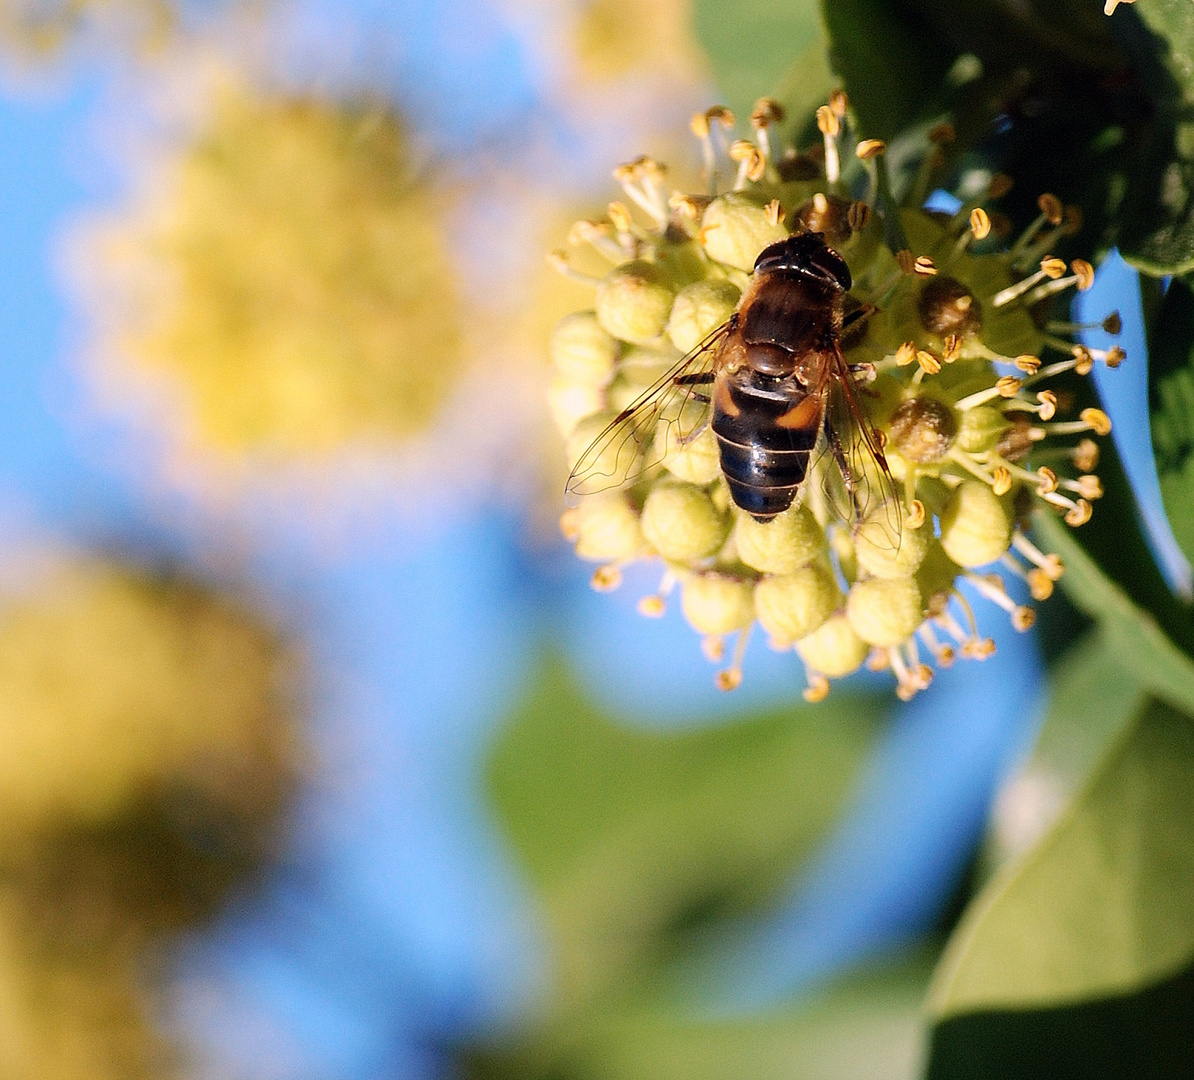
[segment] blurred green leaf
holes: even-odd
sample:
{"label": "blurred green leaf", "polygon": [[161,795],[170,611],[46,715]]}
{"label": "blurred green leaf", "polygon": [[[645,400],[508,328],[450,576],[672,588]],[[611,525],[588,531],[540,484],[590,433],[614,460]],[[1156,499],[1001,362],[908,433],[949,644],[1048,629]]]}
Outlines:
{"label": "blurred green leaf", "polygon": [[818,705],[747,717],[714,727],[674,732],[627,727],[599,712],[559,661],[548,657],[532,694],[503,728],[489,760],[488,781],[498,817],[521,862],[541,891],[555,938],[562,1000],[571,1002],[617,984],[682,946],[688,933],[723,913],[732,913],[769,898],[835,818],[873,734],[882,703],[845,695]]}
{"label": "blurred green leaf", "polygon": [[[693,28],[711,64],[713,76],[728,105],[743,119],[749,116],[754,100],[763,95],[774,95],[798,117],[809,107],[825,99],[832,82],[824,57],[824,39],[818,0],[742,0],[693,0]],[[804,77],[792,79],[794,58]]]}
{"label": "blurred green leaf", "polygon": [[1188,812],[1194,785],[1194,725],[1189,716],[1155,700],[1145,705],[1057,826],[1022,862],[1009,866],[984,889],[964,917],[943,957],[927,1002],[935,1018],[993,1008],[1036,1007],[1137,990],[1177,972],[1194,956],[1194,816]]}
{"label": "blurred green leaf", "polygon": [[883,0],[824,0],[823,9],[830,46],[830,65],[844,82],[863,136],[890,140],[913,121],[922,118],[927,109],[940,108],[945,76],[957,53],[945,46],[929,22],[905,5]]}
{"label": "blurred green leaf", "polygon": [[1176,539],[1189,559],[1194,560],[1194,295],[1187,280],[1174,278],[1149,326],[1149,364],[1151,433],[1164,506]]}
{"label": "blurred green leaf", "polygon": [[[1137,605],[1124,588],[1101,570],[1074,533],[1049,514],[1038,514],[1034,522],[1047,548],[1059,554],[1067,568],[1062,583],[1076,606],[1099,623],[1117,658],[1117,667],[1125,669],[1148,691],[1190,713],[1194,713],[1194,663],[1189,652],[1190,622],[1188,611],[1166,592],[1147,610]],[[1131,543],[1133,522],[1123,518],[1104,523],[1106,528],[1119,531],[1125,543],[1116,567],[1121,573],[1146,581],[1158,573],[1142,544]],[[1094,520],[1116,516],[1103,504]],[[1180,648],[1169,630],[1177,631]],[[1153,587],[1147,590],[1156,597]]]}
{"label": "blurred green leaf", "polygon": [[719,1080],[741,1076],[756,1080],[911,1080],[919,1074],[924,1034],[921,1008],[934,957],[927,949],[881,968],[853,974],[808,998],[751,1017],[709,1018],[681,1012],[656,996],[647,996],[613,1009],[592,1009],[568,1029],[553,1028],[544,1042],[521,1042],[477,1051],[466,1074],[473,1080],[531,1080],[539,1076],[557,1080]]}

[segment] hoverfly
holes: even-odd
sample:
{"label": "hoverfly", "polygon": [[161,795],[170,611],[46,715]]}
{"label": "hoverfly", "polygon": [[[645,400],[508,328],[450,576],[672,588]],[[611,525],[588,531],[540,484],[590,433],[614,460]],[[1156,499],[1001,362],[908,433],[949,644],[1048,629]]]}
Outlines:
{"label": "hoverfly", "polygon": [[[813,465],[827,457],[836,465],[824,486],[846,520],[856,522],[874,501],[898,508],[892,477],[882,451],[882,439],[859,403],[854,375],[842,352],[846,296],[853,283],[846,263],[819,232],[802,232],[770,245],[758,257],[748,286],[731,318],[625,408],[581,455],[569,479],[566,492],[577,497],[632,482],[678,447],[687,446],[709,425],[716,439],[721,470],[735,505],[759,521],[768,521],[793,505]],[[839,492],[830,491],[840,477]]]}

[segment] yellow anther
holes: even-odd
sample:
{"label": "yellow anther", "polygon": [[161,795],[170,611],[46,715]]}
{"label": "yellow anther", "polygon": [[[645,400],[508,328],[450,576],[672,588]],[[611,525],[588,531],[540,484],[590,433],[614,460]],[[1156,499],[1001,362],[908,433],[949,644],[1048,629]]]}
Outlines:
{"label": "yellow anther", "polygon": [[1052,594],[1054,590],[1054,582],[1042,568],[1032,568],[1026,575],[1030,593],[1034,600],[1041,601],[1047,600]]}
{"label": "yellow anther", "polygon": [[949,334],[944,340],[942,354],[942,359],[947,363],[952,363],[960,357],[961,353],[962,339],[960,335],[954,334]]}
{"label": "yellow anther", "polygon": [[636,606],[640,615],[649,618],[658,618],[664,616],[666,609],[666,604],[664,598],[658,595],[649,595],[641,598]]}
{"label": "yellow anther", "polygon": [[923,276],[930,276],[934,275],[938,272],[933,259],[927,256],[920,256],[915,259],[913,269],[916,274]]}
{"label": "yellow anther", "polygon": [[1080,375],[1085,375],[1089,374],[1093,367],[1093,357],[1090,351],[1085,347],[1081,345],[1075,345],[1072,349],[1072,354],[1075,360],[1075,372]]}
{"label": "yellow anther", "polygon": [[808,678],[808,686],[803,690],[802,695],[805,700],[810,703],[816,703],[822,701],[828,696],[830,689],[829,681],[824,676],[817,674],[811,674]]}
{"label": "yellow anther", "polygon": [[580,534],[577,508],[569,508],[560,515],[559,526],[562,536],[570,543],[575,542]]}
{"label": "yellow anther", "polygon": [[1075,506],[1066,513],[1064,519],[1069,526],[1077,527],[1082,525],[1089,521],[1092,515],[1092,505],[1085,499],[1079,498]]}
{"label": "yellow anther", "polygon": [[925,350],[917,350],[915,358],[921,369],[928,375],[935,375],[939,373],[941,369],[941,362],[931,353]]}
{"label": "yellow anther", "polygon": [[1056,413],[1057,405],[1057,396],[1052,390],[1046,390],[1038,393],[1037,397],[1040,404],[1038,414],[1041,420],[1047,421],[1053,418]]}
{"label": "yellow anther", "polygon": [[725,643],[722,637],[715,635],[708,635],[701,638],[701,648],[703,653],[707,660],[714,663],[718,662],[724,658],[725,650]]}
{"label": "yellow anther", "polygon": [[617,232],[629,232],[631,225],[631,218],[629,209],[619,201],[613,201],[609,203],[607,211],[610,220]]}
{"label": "yellow anther", "polygon": [[871,217],[871,208],[867,203],[860,201],[855,201],[850,204],[847,214],[847,222],[852,232],[858,232],[865,228]]}
{"label": "yellow anther", "polygon": [[976,207],[969,216],[970,229],[974,239],[981,240],[990,234],[991,226],[990,218],[984,209]]}
{"label": "yellow anther", "polygon": [[1021,354],[1015,358],[1014,363],[1018,369],[1028,375],[1034,375],[1040,370],[1041,362],[1039,358],[1031,354]]}
{"label": "yellow anther", "polygon": [[823,134],[832,138],[838,135],[840,131],[840,122],[838,117],[828,105],[821,105],[816,112],[816,120],[819,131]]}
{"label": "yellow anther", "polygon": [[1083,473],[1090,473],[1097,467],[1099,458],[1099,446],[1091,439],[1085,438],[1076,445],[1073,452],[1073,460],[1076,467]]}
{"label": "yellow anther", "polygon": [[771,225],[778,225],[784,216],[784,211],[782,206],[778,200],[773,199],[764,208],[767,222]]}
{"label": "yellow anther", "polygon": [[1057,279],[1063,276],[1067,268],[1064,261],[1054,256],[1047,256],[1041,260],[1040,266],[1041,272],[1051,279]]}
{"label": "yellow anther", "polygon": [[1080,495],[1084,498],[1090,500],[1097,500],[1103,496],[1104,490],[1099,477],[1091,473],[1086,473],[1078,477],[1076,484]]}
{"label": "yellow anther", "polygon": [[914,342],[908,341],[900,345],[896,351],[895,356],[896,365],[901,367],[907,366],[915,361],[917,356],[917,350]]}
{"label": "yellow anther", "polygon": [[1111,347],[1107,352],[1105,359],[1106,365],[1110,368],[1115,368],[1119,366],[1126,357],[1125,351],[1120,347],[1116,345]]}
{"label": "yellow anther", "polygon": [[908,511],[907,525],[912,529],[919,529],[924,525],[927,520],[927,513],[924,504],[918,499],[913,499]]}
{"label": "yellow anther", "polygon": [[607,592],[615,590],[620,586],[622,579],[621,570],[613,564],[599,567],[594,572],[590,581],[591,587],[598,592]]}
{"label": "yellow anther", "polygon": [[1058,478],[1055,472],[1048,467],[1042,466],[1037,470],[1037,474],[1040,479],[1038,487],[1038,493],[1044,495],[1053,493],[1057,490],[1058,484]]}
{"label": "yellow anther", "polygon": [[781,105],[773,99],[768,97],[761,97],[755,103],[752,109],[750,120],[752,125],[755,129],[760,129],[781,121],[784,116],[784,111]]}
{"label": "yellow anther", "polygon": [[1081,411],[1080,419],[1087,424],[1100,436],[1105,436],[1109,434],[1112,427],[1110,419],[1104,411],[1094,408],[1088,408]]}
{"label": "yellow anther", "polygon": [[875,139],[864,139],[856,147],[856,156],[861,160],[869,160],[884,153],[886,149],[886,145],[883,140]]}
{"label": "yellow anther", "polygon": [[1054,195],[1045,192],[1038,199],[1038,206],[1051,225],[1057,225],[1062,222],[1064,214],[1064,207],[1060,200]]}
{"label": "yellow anther", "polygon": [[1011,472],[1004,466],[997,466],[992,472],[993,479],[992,490],[996,496],[1001,496],[1007,493],[1011,488],[1013,479]]}
{"label": "yellow anther", "polygon": [[716,685],[719,690],[726,692],[732,691],[740,686],[742,681],[742,673],[741,669],[736,667],[723,670],[717,673],[715,680]]}
{"label": "yellow anther", "polygon": [[1022,380],[1013,376],[1002,376],[996,382],[995,386],[999,396],[1009,399],[1015,397],[1022,385]]}
{"label": "yellow anther", "polygon": [[831,93],[829,101],[829,108],[837,118],[845,118],[848,108],[848,98],[844,90],[840,89],[836,89]]}
{"label": "yellow anther", "polygon": [[1077,279],[1077,286],[1080,291],[1086,291],[1094,284],[1094,270],[1090,263],[1081,259],[1074,259],[1070,265],[1070,269]]}
{"label": "yellow anther", "polygon": [[1036,617],[1035,611],[1030,607],[1023,605],[1015,607],[1011,615],[1011,620],[1013,628],[1019,632],[1025,632],[1031,628],[1035,623]]}

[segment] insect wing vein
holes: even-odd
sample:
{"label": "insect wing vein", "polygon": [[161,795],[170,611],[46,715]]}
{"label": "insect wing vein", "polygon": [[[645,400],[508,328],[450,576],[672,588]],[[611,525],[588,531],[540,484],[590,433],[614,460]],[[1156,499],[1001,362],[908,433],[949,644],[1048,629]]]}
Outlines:
{"label": "insect wing vein", "polygon": [[713,373],[731,322],[721,325],[642,392],[616,416],[579,457],[565,488],[570,500],[634,483],[650,470],[662,464],[669,455],[691,444],[708,424]]}

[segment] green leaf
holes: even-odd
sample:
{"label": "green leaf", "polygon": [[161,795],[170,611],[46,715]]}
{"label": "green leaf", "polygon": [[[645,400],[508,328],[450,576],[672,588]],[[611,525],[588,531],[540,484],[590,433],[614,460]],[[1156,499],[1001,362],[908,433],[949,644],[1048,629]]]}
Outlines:
{"label": "green leaf", "polygon": [[934,1019],[983,1010],[1040,1007],[1135,991],[1177,973],[1194,958],[1194,820],[1189,808],[1194,785],[1194,722],[1187,716],[1155,700],[1145,706],[1053,831],[1023,860],[999,873],[973,903],[954,934],[939,966],[927,1003]]}
{"label": "green leaf", "polygon": [[[694,0],[692,14],[693,29],[711,64],[713,76],[728,105],[743,119],[749,116],[754,100],[763,95],[775,96],[799,118],[809,108],[826,99],[833,82],[824,58],[825,47],[818,0]],[[795,81],[790,78],[794,60],[800,64],[805,77]]]}
{"label": "green leaf", "polygon": [[1153,112],[1141,126],[1127,191],[1120,212],[1122,227],[1118,244],[1126,260],[1147,274],[1158,276],[1194,271],[1194,112],[1194,6],[1187,0],[1151,0],[1116,13],[1109,22],[1121,46],[1131,55],[1135,74],[1147,90]]}
{"label": "green leaf", "polygon": [[[1061,556],[1066,569],[1062,584],[1078,609],[1101,622],[1101,630],[1118,658],[1118,665],[1151,693],[1194,715],[1194,662],[1189,653],[1190,623],[1188,610],[1173,600],[1166,590],[1149,611],[1137,605],[1122,585],[1105,574],[1073,533],[1050,514],[1038,514],[1034,523],[1045,547]],[[1120,532],[1123,545],[1120,569],[1126,576],[1147,579],[1157,573],[1147,554],[1125,540],[1131,536],[1131,521],[1123,521],[1106,526]],[[1110,508],[1102,504],[1098,509],[1106,518]],[[1168,628],[1179,632],[1180,648]],[[1168,625],[1164,629],[1157,616],[1163,617]]]}
{"label": "green leaf", "polygon": [[1172,281],[1149,325],[1149,366],[1151,434],[1164,507],[1176,540],[1188,558],[1194,561],[1194,295],[1188,282],[1179,278]]}
{"label": "green leaf", "polygon": [[489,758],[488,784],[500,823],[543,898],[557,947],[564,999],[582,998],[613,985],[626,985],[626,977],[682,945],[689,930],[723,912],[736,912],[771,897],[834,819],[870,741],[882,703],[843,696],[819,705],[748,717],[707,729],[670,732],[627,727],[599,712],[559,661],[548,657],[531,696],[504,726]]}

